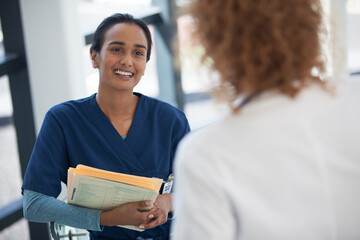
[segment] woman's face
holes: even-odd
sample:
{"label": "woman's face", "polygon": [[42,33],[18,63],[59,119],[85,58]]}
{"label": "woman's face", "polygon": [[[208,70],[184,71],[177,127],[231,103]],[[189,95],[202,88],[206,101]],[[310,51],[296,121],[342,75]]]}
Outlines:
{"label": "woman's face", "polygon": [[91,49],[90,51],[92,60],[93,67],[99,69],[100,79],[99,84],[99,88],[114,90],[127,91],[132,90],[137,85],[144,73],[146,67],[147,41],[145,34],[141,28],[137,24],[119,23],[108,29],[104,36],[100,52],[98,53]]}

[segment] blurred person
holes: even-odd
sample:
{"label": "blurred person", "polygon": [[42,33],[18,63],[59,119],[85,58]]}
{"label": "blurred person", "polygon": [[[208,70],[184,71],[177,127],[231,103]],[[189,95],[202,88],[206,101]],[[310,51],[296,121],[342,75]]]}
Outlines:
{"label": "blurred person", "polygon": [[[170,222],[167,217],[172,210],[172,194],[160,194],[154,204],[150,201],[134,202],[120,205],[114,209],[105,211],[84,208],[67,204],[57,199],[61,191],[61,182],[67,183],[67,170],[80,164],[112,171],[141,176],[163,178],[165,181],[172,172],[173,158],[179,141],[190,129],[184,113],[168,104],[133,91],[134,87],[138,84],[144,74],[147,62],[150,58],[152,41],[150,31],[144,22],[127,14],[115,14],[103,20],[95,32],[90,52],[93,67],[99,69],[99,83],[98,92],[86,98],[62,103],[50,109],[46,115],[29,162],[22,187],[24,198],[24,217],[30,221],[39,222],[52,222],[89,230],[91,239],[143,239],[162,240],[169,239]],[[136,225],[146,231],[140,232],[118,227],[115,225]],[[152,209],[146,212],[137,210],[153,204]]]}
{"label": "blurred person", "polygon": [[175,211],[174,240],[213,239],[274,239],[278,240],[301,239],[360,239],[360,93],[360,82],[356,79],[339,81],[335,89],[322,79],[326,71],[321,49],[322,40],[325,35],[322,19],[322,8],[320,0],[294,0],[290,1],[276,0],[234,0],[218,1],[196,0],[190,9],[194,22],[194,32],[205,49],[206,63],[212,62],[212,66],[220,75],[219,91],[229,101],[233,111],[212,125],[189,134],[181,141],[175,159],[175,174],[177,181],[175,187]]}

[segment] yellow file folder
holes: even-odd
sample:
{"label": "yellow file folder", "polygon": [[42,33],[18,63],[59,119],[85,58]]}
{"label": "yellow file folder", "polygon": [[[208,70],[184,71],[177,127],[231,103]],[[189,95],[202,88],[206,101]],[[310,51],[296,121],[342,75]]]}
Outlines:
{"label": "yellow file folder", "polygon": [[[125,203],[146,200],[150,200],[154,202],[158,195],[162,183],[162,179],[144,177],[107,171],[83,165],[79,165],[75,168],[68,168],[67,197],[67,202],[71,204],[94,209],[107,210],[114,208]],[[144,231],[135,226],[119,226],[135,230]]]}

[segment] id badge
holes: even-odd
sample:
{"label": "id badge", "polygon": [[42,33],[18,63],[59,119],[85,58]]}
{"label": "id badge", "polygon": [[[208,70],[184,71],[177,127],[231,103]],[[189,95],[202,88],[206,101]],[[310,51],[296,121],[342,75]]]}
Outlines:
{"label": "id badge", "polygon": [[164,182],[164,184],[162,194],[166,194],[171,193],[173,185],[173,174],[170,174],[167,181]]}

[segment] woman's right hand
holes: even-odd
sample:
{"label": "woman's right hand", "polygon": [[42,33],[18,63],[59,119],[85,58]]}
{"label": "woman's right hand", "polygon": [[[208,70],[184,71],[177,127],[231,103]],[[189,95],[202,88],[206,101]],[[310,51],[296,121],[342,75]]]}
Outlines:
{"label": "woman's right hand", "polygon": [[[152,208],[152,201],[141,201],[137,202],[133,202],[120,205],[113,209],[101,212],[100,217],[100,225],[106,226],[125,225],[129,225],[138,226],[147,223],[153,219],[147,216],[154,216],[151,213],[157,209]],[[152,209],[145,211],[142,209],[147,209],[150,208]]]}

